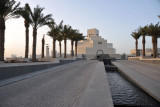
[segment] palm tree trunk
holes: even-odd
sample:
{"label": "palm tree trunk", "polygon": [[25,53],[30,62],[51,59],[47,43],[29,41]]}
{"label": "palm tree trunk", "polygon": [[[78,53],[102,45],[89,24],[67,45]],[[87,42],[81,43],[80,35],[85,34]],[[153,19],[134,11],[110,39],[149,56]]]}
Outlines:
{"label": "palm tree trunk", "polygon": [[157,42],[157,37],[155,37],[155,59],[157,56],[157,44],[158,40]]}
{"label": "palm tree trunk", "polygon": [[75,41],[75,55],[77,58],[77,42],[79,41]]}
{"label": "palm tree trunk", "polygon": [[60,53],[60,57],[62,57],[61,52],[61,41],[59,41]]}
{"label": "palm tree trunk", "polygon": [[73,48],[74,42],[75,41],[71,40],[71,56],[73,57],[74,56],[73,52]]}
{"label": "palm tree trunk", "polygon": [[41,58],[44,58],[44,49],[45,41],[43,37],[42,42],[42,54]]}
{"label": "palm tree trunk", "polygon": [[4,52],[5,48],[4,50],[5,38],[5,22],[4,18],[0,18],[0,61],[4,61]]}
{"label": "palm tree trunk", "polygon": [[36,62],[36,41],[37,37],[36,39],[37,34],[37,30],[35,26],[33,29],[33,42],[32,55],[32,62]]}
{"label": "palm tree trunk", "polygon": [[136,58],[138,55],[138,42],[137,38],[135,43],[136,49]]}
{"label": "palm tree trunk", "polygon": [[55,41],[56,41],[54,37],[53,38],[53,56],[51,57],[56,58],[55,49]]}
{"label": "palm tree trunk", "polygon": [[142,39],[143,49],[143,56],[145,56],[145,36],[143,34],[143,41]]}
{"label": "palm tree trunk", "polygon": [[25,58],[28,58],[29,48],[29,24],[25,19],[25,23],[24,21],[26,29],[25,34],[26,34],[26,38],[25,51]]}
{"label": "palm tree trunk", "polygon": [[156,37],[152,36],[152,40],[153,48],[153,58],[156,58],[155,53],[155,38]]}
{"label": "palm tree trunk", "polygon": [[67,43],[66,38],[64,38],[64,58],[66,58],[66,47]]}

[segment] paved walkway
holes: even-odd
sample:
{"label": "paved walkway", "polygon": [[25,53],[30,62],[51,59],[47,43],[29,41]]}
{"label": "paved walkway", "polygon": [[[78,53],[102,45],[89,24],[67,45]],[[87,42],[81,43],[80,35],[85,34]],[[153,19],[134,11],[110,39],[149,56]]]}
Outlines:
{"label": "paved walkway", "polygon": [[114,65],[118,67],[119,71],[123,73],[126,76],[132,81],[144,90],[149,94],[160,102],[160,66],[153,64],[146,63],[137,61],[119,60],[121,61],[117,61],[113,62]]}
{"label": "paved walkway", "polygon": [[[68,66],[64,66],[60,67],[57,69],[51,69],[50,68],[48,72],[41,73],[35,76],[31,76],[29,77],[10,84],[1,86],[0,89],[0,107],[113,107],[113,104],[110,92],[106,74],[104,68],[104,66],[102,62],[92,61],[80,61],[78,62],[69,64]],[[94,106],[89,106],[89,105],[93,105]]]}

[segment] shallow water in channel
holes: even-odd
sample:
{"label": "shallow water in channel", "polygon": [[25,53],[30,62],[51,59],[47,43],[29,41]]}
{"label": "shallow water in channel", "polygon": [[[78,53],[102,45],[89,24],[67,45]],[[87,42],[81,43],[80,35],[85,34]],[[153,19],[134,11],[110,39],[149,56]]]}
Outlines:
{"label": "shallow water in channel", "polygon": [[107,77],[109,82],[111,94],[112,94],[113,104],[114,102],[115,107],[122,107],[124,106],[133,107],[131,106],[136,107],[160,107],[160,103],[158,102],[145,92],[129,81],[117,72],[107,72]]}

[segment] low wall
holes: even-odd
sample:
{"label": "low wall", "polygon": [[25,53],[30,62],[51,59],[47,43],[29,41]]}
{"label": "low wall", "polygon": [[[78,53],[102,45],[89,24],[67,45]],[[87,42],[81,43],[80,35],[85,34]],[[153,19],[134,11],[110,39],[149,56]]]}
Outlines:
{"label": "low wall", "polygon": [[140,57],[128,57],[128,60],[140,60]]}
{"label": "low wall", "polygon": [[60,60],[60,62],[58,63],[52,63],[50,62],[46,63],[34,64],[32,65],[31,63],[27,63],[22,65],[16,66],[7,66],[7,64],[2,67],[0,67],[0,80],[2,80],[17,76],[29,73],[36,71],[45,69],[59,65],[60,65],[73,62],[81,59],[76,59],[78,60]]}
{"label": "low wall", "polygon": [[134,60],[143,62],[147,63],[156,64],[160,65],[160,58],[156,58],[146,57],[128,57],[128,60],[132,60],[136,61]]}
{"label": "low wall", "polygon": [[121,59],[121,55],[119,54],[110,54],[108,55],[112,58],[118,59]]}
{"label": "low wall", "polygon": [[152,59],[154,58],[150,59],[143,59],[139,61],[149,63],[156,64],[160,65],[160,58],[156,59]]}

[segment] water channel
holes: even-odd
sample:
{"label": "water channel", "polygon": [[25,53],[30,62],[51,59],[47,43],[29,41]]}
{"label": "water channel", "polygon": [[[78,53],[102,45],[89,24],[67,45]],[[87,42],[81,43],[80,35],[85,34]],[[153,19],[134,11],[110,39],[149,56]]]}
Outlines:
{"label": "water channel", "polygon": [[115,107],[160,107],[160,103],[153,98],[144,91],[138,87],[130,81],[125,78],[118,72],[109,71],[105,71],[107,72],[107,76],[110,87],[110,89],[113,101]]}
{"label": "water channel", "polygon": [[160,107],[160,104],[158,102],[145,92],[136,86],[121,75],[117,72],[107,72],[108,82],[109,80],[110,89],[112,96],[113,102],[115,107],[121,107],[125,106],[130,107]]}

